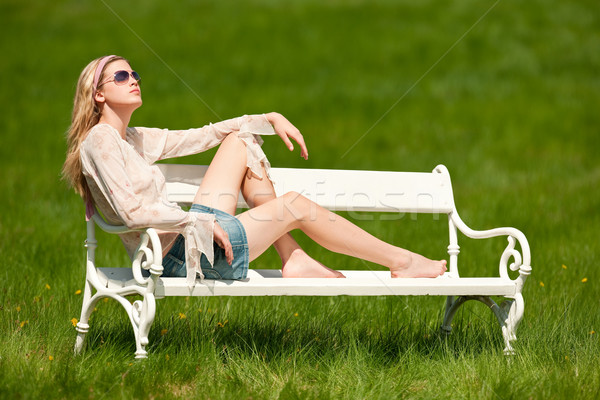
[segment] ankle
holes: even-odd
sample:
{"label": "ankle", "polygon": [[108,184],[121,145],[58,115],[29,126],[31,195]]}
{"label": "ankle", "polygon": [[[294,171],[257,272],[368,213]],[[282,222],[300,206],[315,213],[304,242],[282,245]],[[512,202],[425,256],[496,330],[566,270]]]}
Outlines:
{"label": "ankle", "polygon": [[400,270],[408,268],[411,265],[413,257],[411,252],[406,250],[401,249],[398,253],[393,256],[391,263],[387,266],[392,270]]}

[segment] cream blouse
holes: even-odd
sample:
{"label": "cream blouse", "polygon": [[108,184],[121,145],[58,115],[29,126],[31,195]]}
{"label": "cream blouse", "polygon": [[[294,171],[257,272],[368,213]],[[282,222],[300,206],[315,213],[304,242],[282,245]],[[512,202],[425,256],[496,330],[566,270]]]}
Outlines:
{"label": "cream blouse", "polygon": [[[262,140],[258,135],[271,135],[276,133],[264,114],[238,117],[196,129],[184,130],[167,130],[152,128],[126,128],[126,140],[122,139],[118,131],[107,124],[98,124],[92,128],[81,146],[80,154],[83,172],[95,204],[109,224],[126,226],[131,229],[150,227],[157,228],[163,249],[169,248],[179,233],[185,237],[187,274],[188,283],[192,285],[197,273],[203,278],[200,266],[200,254],[204,253],[212,265],[214,259],[213,241],[214,215],[184,211],[177,204],[167,201],[165,179],[159,168],[154,163],[159,160],[199,153],[218,145],[229,133],[235,133],[245,142],[247,151],[247,166],[257,176],[262,178],[260,165],[263,164],[268,175],[270,164],[261,148]],[[131,259],[140,241],[140,231],[120,234],[120,236]]]}

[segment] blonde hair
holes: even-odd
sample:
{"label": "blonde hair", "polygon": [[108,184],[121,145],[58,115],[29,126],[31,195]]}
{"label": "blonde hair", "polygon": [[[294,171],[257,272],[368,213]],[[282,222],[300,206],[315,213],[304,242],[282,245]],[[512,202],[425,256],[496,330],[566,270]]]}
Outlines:
{"label": "blonde hair", "polygon": [[[84,200],[89,199],[89,190],[84,176],[82,170],[80,155],[80,146],[87,136],[92,127],[98,123],[101,116],[101,112],[94,98],[95,93],[97,88],[94,88],[94,75],[103,57],[91,61],[84,69],[80,75],[78,80],[74,99],[74,103],[70,127],[67,133],[67,154],[62,170],[62,176]],[[99,80],[101,83],[104,78],[104,71],[107,65],[118,60],[126,60],[122,57],[114,56],[105,63],[100,74]]]}

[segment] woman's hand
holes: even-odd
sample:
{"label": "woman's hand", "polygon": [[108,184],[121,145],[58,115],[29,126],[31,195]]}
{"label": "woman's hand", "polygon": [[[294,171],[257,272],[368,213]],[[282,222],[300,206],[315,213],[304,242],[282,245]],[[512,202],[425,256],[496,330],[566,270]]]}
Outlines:
{"label": "woman's hand", "polygon": [[213,233],[213,237],[218,246],[224,249],[225,253],[226,259],[229,265],[232,265],[233,259],[233,253],[232,246],[229,240],[227,232],[215,221],[214,229]]}
{"label": "woman's hand", "polygon": [[294,151],[294,147],[290,139],[290,138],[297,142],[301,150],[301,157],[306,160],[308,157],[308,152],[302,135],[299,130],[282,115],[272,111],[271,113],[265,114],[267,119],[274,129],[277,134],[284,142],[290,151]]}

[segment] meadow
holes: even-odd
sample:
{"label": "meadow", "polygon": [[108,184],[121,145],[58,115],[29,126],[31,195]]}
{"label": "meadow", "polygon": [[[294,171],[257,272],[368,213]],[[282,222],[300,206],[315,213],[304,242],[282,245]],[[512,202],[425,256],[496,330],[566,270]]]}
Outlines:
{"label": "meadow", "polygon": [[[600,4],[596,1],[442,1],[365,0],[136,1],[2,0],[0,8],[0,399],[61,398],[360,399],[527,399],[598,398],[600,394],[600,320],[599,305],[600,159],[598,155],[600,126]],[[131,124],[182,129],[245,114],[279,111],[302,131],[309,147],[309,161],[287,151],[278,138],[268,138],[263,146],[273,166],[288,167],[426,171],[444,163],[452,175],[457,207],[463,220],[475,230],[510,225],[523,230],[531,244],[533,272],[525,284],[525,316],[518,330],[515,357],[504,357],[501,332],[491,312],[475,301],[465,304],[454,319],[451,336],[440,334],[444,297],[306,298],[172,298],[159,301],[157,317],[150,333],[149,360],[133,361],[135,344],[127,316],[114,301],[101,302],[92,317],[85,351],[74,357],[75,332],[72,320],[79,317],[84,279],[84,205],[60,178],[75,85],[80,72],[91,59],[108,54],[125,55],[142,77],[144,106],[135,113]],[[435,258],[446,258],[447,230],[442,219],[424,215],[389,218],[345,215],[381,238]],[[494,276],[505,240],[475,241],[461,237],[459,263],[462,276]],[[334,269],[382,268],[355,259],[326,252],[296,232],[295,237],[311,255]],[[127,257],[118,239],[99,233],[98,263],[127,263]],[[278,255],[271,249],[250,267],[278,267]],[[177,161],[208,164],[213,151]]]}

